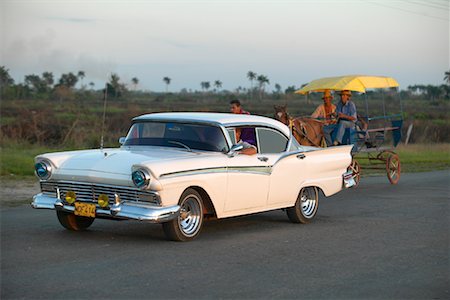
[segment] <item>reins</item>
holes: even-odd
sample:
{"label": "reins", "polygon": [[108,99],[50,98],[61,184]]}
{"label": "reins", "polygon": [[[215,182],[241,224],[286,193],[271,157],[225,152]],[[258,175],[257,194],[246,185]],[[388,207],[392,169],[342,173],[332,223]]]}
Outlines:
{"label": "reins", "polygon": [[[289,125],[288,126],[293,133],[296,132],[302,136],[307,140],[313,145],[317,147],[321,147],[321,145],[319,145],[314,142],[308,137],[307,133],[307,129],[303,122],[302,121],[297,119],[299,122],[301,127],[300,130],[295,125],[295,120],[286,113],[286,115],[288,122]],[[323,138],[322,136],[321,143],[322,145],[323,143]],[[314,132],[314,129],[311,125],[311,127]]]}

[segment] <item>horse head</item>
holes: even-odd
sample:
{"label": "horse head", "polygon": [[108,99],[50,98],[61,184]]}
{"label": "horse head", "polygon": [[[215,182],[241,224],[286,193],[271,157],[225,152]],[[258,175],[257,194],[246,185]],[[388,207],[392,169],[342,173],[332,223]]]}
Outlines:
{"label": "horse head", "polygon": [[274,115],[275,119],[276,119],[286,125],[290,124],[289,123],[289,115],[287,112],[287,105],[282,106],[280,105],[274,105],[275,113]]}

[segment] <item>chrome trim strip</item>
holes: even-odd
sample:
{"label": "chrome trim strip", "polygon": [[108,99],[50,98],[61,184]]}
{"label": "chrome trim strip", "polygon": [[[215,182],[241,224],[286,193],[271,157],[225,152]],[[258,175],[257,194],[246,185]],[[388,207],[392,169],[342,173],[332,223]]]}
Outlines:
{"label": "chrome trim strip", "polygon": [[163,174],[160,175],[160,178],[171,178],[180,176],[197,175],[203,174],[222,173],[228,173],[232,172],[257,174],[270,175],[272,171],[272,166],[233,166],[229,167],[220,167],[206,168],[181,171]]}
{"label": "chrome trim strip", "polygon": [[[96,216],[101,217],[117,219],[127,219],[143,221],[154,223],[160,223],[172,220],[179,216],[180,206],[177,205],[165,207],[160,207],[138,203],[124,201],[114,205],[110,210],[97,207],[96,210]],[[65,204],[59,199],[45,195],[41,193],[34,196],[31,206],[36,209],[49,209],[74,213],[74,206]]]}
{"label": "chrome trim strip", "polygon": [[247,173],[255,174],[270,175],[272,171],[272,166],[248,166],[244,167],[238,166],[231,166],[233,167],[228,167],[228,172]]}
{"label": "chrome trim strip", "polygon": [[182,176],[195,175],[203,174],[218,173],[226,173],[228,168],[224,167],[212,167],[212,168],[192,169],[193,170],[180,171],[162,174],[161,173],[160,178],[165,178]]}

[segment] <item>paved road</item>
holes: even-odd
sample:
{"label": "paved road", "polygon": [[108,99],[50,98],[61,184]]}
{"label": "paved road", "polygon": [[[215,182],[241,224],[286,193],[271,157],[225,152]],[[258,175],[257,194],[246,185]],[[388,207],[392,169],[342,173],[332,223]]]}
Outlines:
{"label": "paved road", "polygon": [[161,226],[134,222],[120,222],[97,220],[88,232],[70,232],[62,229],[52,211],[34,210],[27,206],[1,209],[1,299],[24,298],[66,299],[81,298],[181,298],[185,299],[214,298],[342,298],[449,299],[449,171],[436,172],[404,175],[397,186],[391,186],[384,177],[364,178],[362,184],[356,190],[347,190],[330,198],[321,198],[319,214],[314,223],[307,225],[298,225],[290,223],[282,210],[244,217],[208,222],[198,239],[188,244],[165,241]]}

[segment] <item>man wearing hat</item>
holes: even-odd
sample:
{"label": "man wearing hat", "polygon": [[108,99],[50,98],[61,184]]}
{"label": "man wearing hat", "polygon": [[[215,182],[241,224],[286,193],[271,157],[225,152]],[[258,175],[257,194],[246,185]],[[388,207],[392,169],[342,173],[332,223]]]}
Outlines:
{"label": "man wearing hat", "polygon": [[343,90],[340,94],[341,100],[336,107],[336,112],[339,119],[335,132],[335,136],[333,144],[334,146],[342,144],[342,139],[344,135],[347,128],[354,128],[357,120],[357,116],[356,107],[354,103],[350,100],[352,95],[351,96],[351,91],[347,90]]}
{"label": "man wearing hat", "polygon": [[336,121],[335,115],[336,107],[335,105],[331,103],[333,96],[330,90],[325,90],[322,98],[324,103],[318,106],[311,116],[313,118],[318,119],[324,123],[323,130],[325,139],[328,146],[332,144],[331,136],[331,132],[334,130]]}

